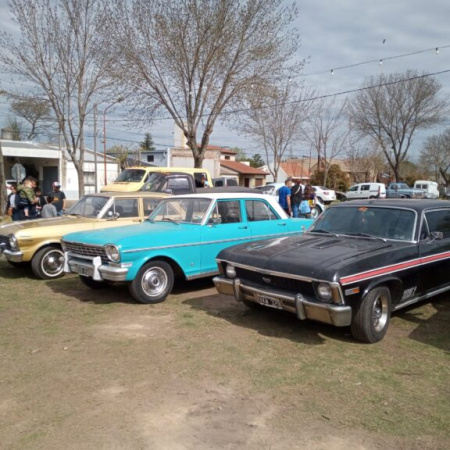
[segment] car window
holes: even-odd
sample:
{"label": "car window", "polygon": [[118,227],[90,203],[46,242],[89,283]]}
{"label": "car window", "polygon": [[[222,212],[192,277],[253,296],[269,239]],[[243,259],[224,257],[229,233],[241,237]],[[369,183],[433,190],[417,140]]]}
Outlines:
{"label": "car window", "polygon": [[428,225],[430,232],[442,232],[444,238],[450,238],[450,209],[444,209],[442,210],[426,212],[425,215]]}
{"label": "car window", "polygon": [[358,186],[354,186],[350,188],[349,189],[348,191],[350,192],[353,192],[358,190]]}
{"label": "car window", "polygon": [[370,190],[370,185],[362,185],[361,187],[361,191],[365,191]]}
{"label": "car window", "polygon": [[119,218],[131,218],[139,216],[138,209],[138,202],[136,198],[121,198],[119,199],[115,199],[114,206],[114,212],[119,214]]}
{"label": "car window", "polygon": [[124,169],[115,181],[118,182],[140,182],[146,173],[146,171],[141,169]]}
{"label": "car window", "polygon": [[258,200],[248,200],[245,202],[247,217],[248,221],[252,222],[254,221],[258,221],[275,220],[279,218],[272,209],[266,202]]}
{"label": "car window", "polygon": [[224,224],[242,222],[240,207],[240,202],[238,201],[225,200],[221,200],[217,202],[217,212],[220,217],[220,223]]}
{"label": "car window", "polygon": [[149,218],[150,221],[161,222],[165,221],[176,222],[197,223],[201,223],[211,203],[211,199],[199,198],[173,198],[163,200],[158,204]]}
{"label": "car window", "polygon": [[92,218],[96,218],[103,208],[109,199],[109,197],[89,196],[83,196],[76,204],[72,206],[68,212],[68,214],[72,214]]}
{"label": "car window", "polygon": [[143,202],[144,216],[148,216],[155,208],[156,206],[160,201],[160,199],[156,198],[143,198]]}
{"label": "car window", "polygon": [[415,221],[415,212],[410,210],[378,207],[365,207],[349,207],[331,208],[321,215],[316,221],[311,230],[313,232],[327,232],[345,235],[355,235],[362,234],[387,239],[404,240],[409,241],[413,240],[413,236]]}

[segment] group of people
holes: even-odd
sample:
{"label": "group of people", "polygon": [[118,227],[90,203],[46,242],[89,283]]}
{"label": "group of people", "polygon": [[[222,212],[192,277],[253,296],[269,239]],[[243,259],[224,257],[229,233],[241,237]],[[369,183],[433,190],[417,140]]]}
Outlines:
{"label": "group of people", "polygon": [[37,185],[37,181],[34,177],[28,176],[20,184],[12,183],[11,188],[11,192],[8,196],[6,211],[7,215],[11,216],[13,221],[55,217],[63,214],[66,202],[66,197],[59,182],[52,183],[52,192],[45,196],[43,195],[41,190]]}
{"label": "group of people", "polygon": [[292,178],[287,178],[284,185],[279,190],[279,204],[289,216],[296,218],[302,217],[306,218],[310,217],[311,211],[315,204],[315,200],[316,196],[314,190],[311,185],[307,185],[303,188],[300,182],[300,179],[296,179],[294,186],[293,183]]}

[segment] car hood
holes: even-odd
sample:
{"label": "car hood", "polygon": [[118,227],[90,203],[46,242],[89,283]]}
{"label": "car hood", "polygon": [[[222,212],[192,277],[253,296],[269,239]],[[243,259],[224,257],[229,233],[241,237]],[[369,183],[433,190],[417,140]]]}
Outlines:
{"label": "car hood", "polygon": [[89,224],[94,222],[98,219],[93,218],[89,218],[70,215],[52,218],[32,220],[18,221],[0,226],[0,235],[19,234],[27,234],[28,231],[32,233],[39,233],[44,230],[54,230],[55,233],[60,235],[62,230],[67,227],[80,225],[84,223]]}
{"label": "car hood", "polygon": [[281,272],[318,279],[334,280],[341,269],[357,260],[393,245],[389,242],[384,242],[377,239],[357,238],[353,237],[320,235],[309,233],[303,235],[291,237],[283,237],[241,245],[226,249],[219,253],[218,258],[236,263],[271,271]]}
{"label": "car hood", "polygon": [[200,233],[201,224],[193,224],[170,222],[152,222],[146,220],[138,225],[118,227],[111,229],[105,229],[72,233],[63,236],[63,240],[69,242],[73,242],[86,245],[93,245],[100,246],[108,244],[113,244],[119,247],[122,251],[134,249],[165,246],[197,241],[198,237],[195,233],[196,229]]}
{"label": "car hood", "polygon": [[115,182],[111,183],[104,186],[99,190],[102,192],[134,192],[140,190],[143,184],[143,182]]}

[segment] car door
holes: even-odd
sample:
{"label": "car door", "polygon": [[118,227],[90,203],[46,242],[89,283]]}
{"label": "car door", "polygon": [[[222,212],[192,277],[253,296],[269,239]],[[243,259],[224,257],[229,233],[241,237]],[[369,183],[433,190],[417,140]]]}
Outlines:
{"label": "car door", "polygon": [[231,200],[223,199],[225,200],[217,200],[207,220],[206,224],[202,226],[201,265],[201,269],[202,273],[217,272],[217,264],[215,260],[218,253],[223,249],[232,245],[243,243],[251,239],[251,231],[247,223],[242,210],[241,200]]}
{"label": "car door", "polygon": [[267,202],[263,200],[250,200],[245,200],[245,209],[248,226],[249,226],[252,240],[257,239],[270,238],[281,233],[289,233],[290,229],[289,223],[293,221],[280,218]]}
{"label": "car door", "polygon": [[422,266],[421,275],[422,286],[425,291],[434,291],[445,285],[450,285],[450,208],[443,208],[438,210],[426,211],[425,213],[420,238],[419,249]]}
{"label": "car door", "polygon": [[359,187],[361,186],[357,185],[357,186],[350,187],[346,193],[346,197],[348,200],[360,198],[358,197]]}

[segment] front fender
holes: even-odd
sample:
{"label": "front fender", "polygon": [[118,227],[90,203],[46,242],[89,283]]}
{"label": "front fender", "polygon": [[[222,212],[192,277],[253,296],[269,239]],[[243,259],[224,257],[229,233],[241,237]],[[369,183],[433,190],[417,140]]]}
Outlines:
{"label": "front fender", "polygon": [[381,285],[387,285],[391,293],[391,305],[395,305],[400,299],[403,291],[403,284],[402,280],[395,276],[387,275],[387,276],[379,278],[370,282],[364,289],[362,293],[361,298],[363,298],[373,289]]}

